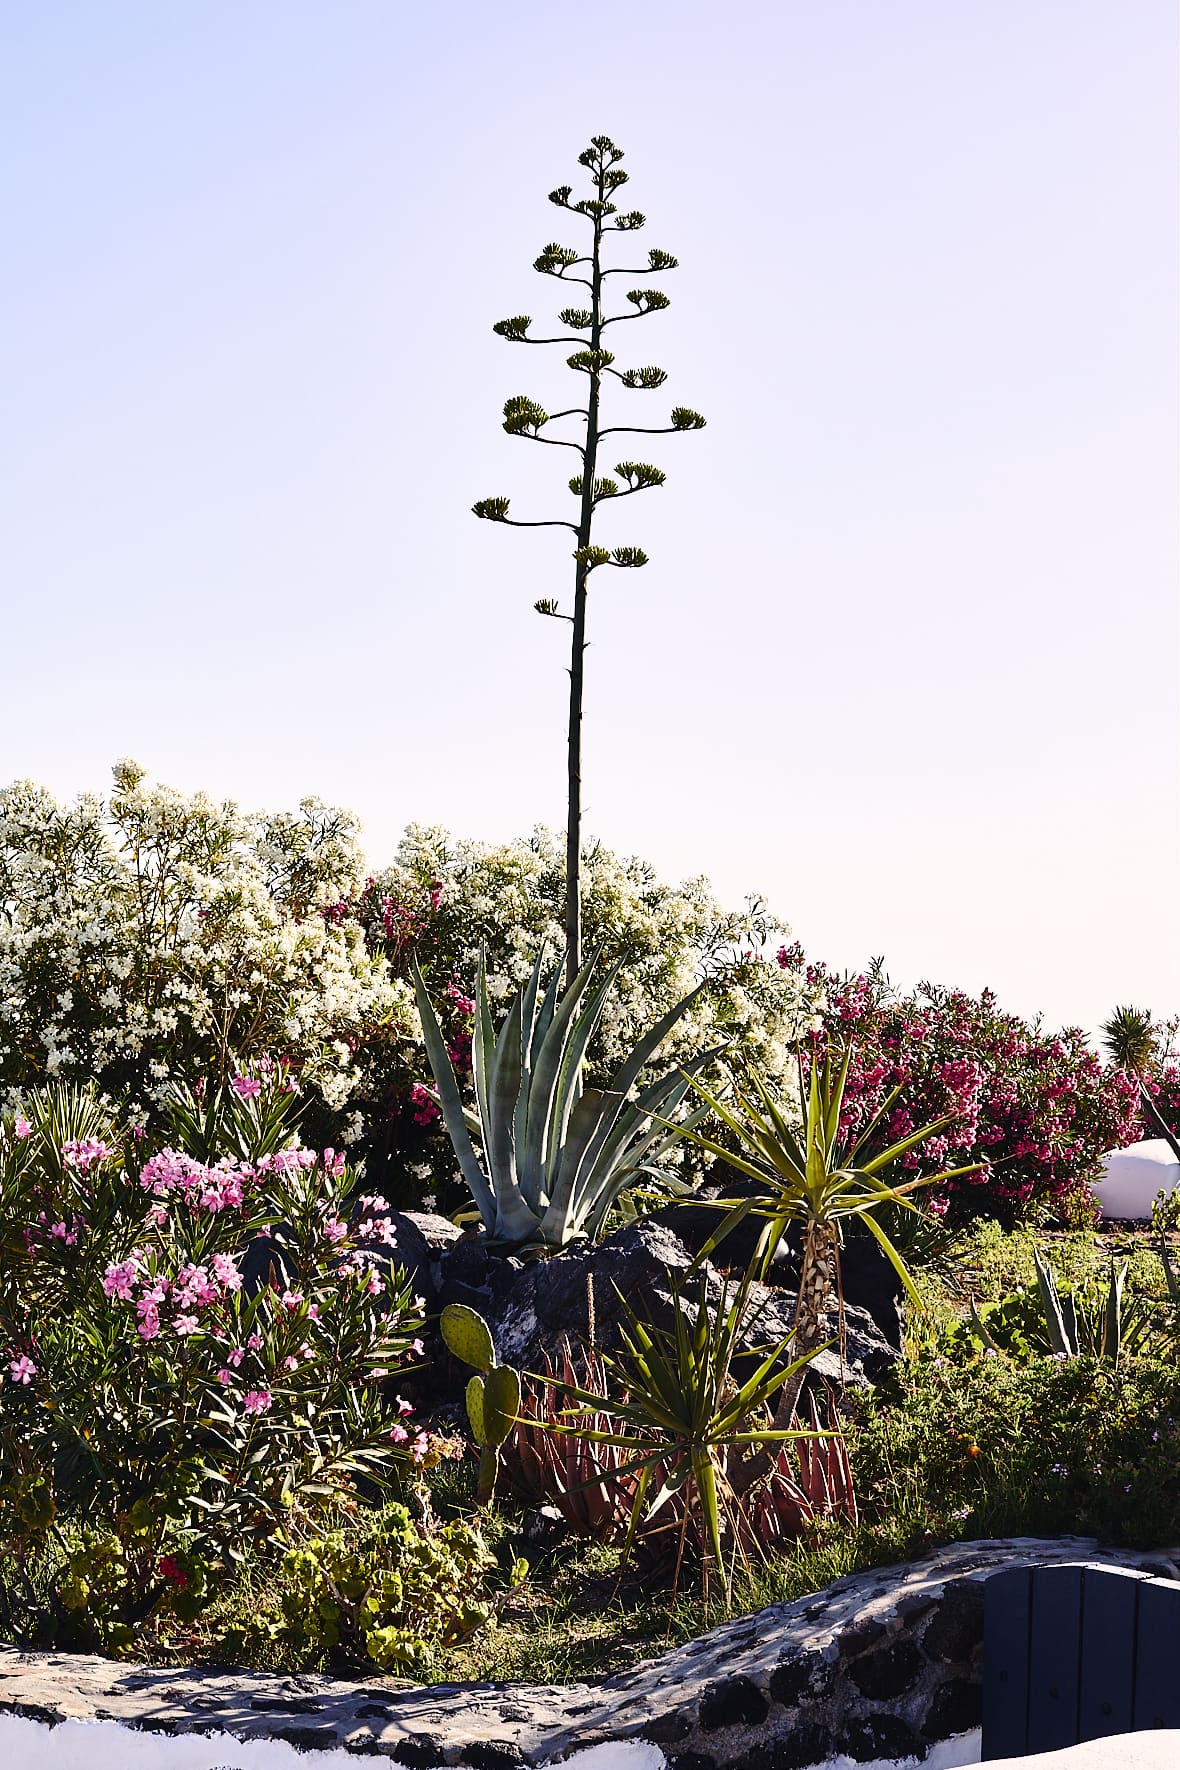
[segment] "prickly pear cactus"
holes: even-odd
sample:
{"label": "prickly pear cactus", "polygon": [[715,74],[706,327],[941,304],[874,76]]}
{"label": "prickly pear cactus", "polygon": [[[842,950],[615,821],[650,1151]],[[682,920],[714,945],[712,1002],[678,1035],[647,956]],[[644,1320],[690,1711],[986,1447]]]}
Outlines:
{"label": "prickly pear cactus", "polygon": [[477,1495],[479,1504],[487,1504],[492,1498],[499,1467],[499,1447],[507,1440],[519,1415],[521,1400],[520,1374],[510,1366],[498,1365],[490,1329],[478,1312],[466,1306],[453,1304],[445,1307],[439,1320],[444,1341],[454,1355],[476,1369],[466,1387],[466,1407],[471,1434],[481,1452]]}
{"label": "prickly pear cactus", "polygon": [[489,1372],[497,1363],[493,1340],[487,1324],[478,1312],[464,1305],[450,1304],[443,1309],[440,1320],[440,1327],[446,1345],[455,1356],[478,1371]]}

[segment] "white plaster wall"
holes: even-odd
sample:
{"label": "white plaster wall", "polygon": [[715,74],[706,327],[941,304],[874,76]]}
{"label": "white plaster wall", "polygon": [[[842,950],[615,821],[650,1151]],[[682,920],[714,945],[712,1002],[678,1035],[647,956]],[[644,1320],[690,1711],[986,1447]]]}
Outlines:
{"label": "white plaster wall", "polygon": [[[357,1770],[358,1758],[342,1749],[302,1752],[277,1741],[240,1741],[223,1733],[173,1737],[132,1730],[113,1722],[67,1721],[54,1727],[21,1718],[0,1715],[0,1764],[7,1770],[330,1770]],[[1159,1730],[1096,1740],[1059,1752],[995,1761],[992,1770],[1174,1770],[1180,1765],[1180,1730]],[[598,1745],[559,1761],[575,1770],[665,1770],[666,1760],[658,1747],[642,1742]],[[935,1746],[920,1770],[954,1770],[979,1763],[980,1739],[978,1731]],[[908,1770],[914,1759],[858,1765],[842,1756],[814,1770]]]}

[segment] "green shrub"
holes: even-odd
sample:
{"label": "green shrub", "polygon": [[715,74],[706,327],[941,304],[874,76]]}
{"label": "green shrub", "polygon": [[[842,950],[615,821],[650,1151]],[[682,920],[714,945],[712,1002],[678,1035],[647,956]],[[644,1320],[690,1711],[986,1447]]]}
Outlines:
{"label": "green shrub", "polygon": [[[495,1611],[496,1560],[477,1526],[461,1520],[420,1525],[405,1506],[394,1502],[356,1528],[310,1537],[287,1550],[280,1571],[282,1621],[268,1631],[283,1643],[287,1660],[302,1663],[327,1657],[420,1675],[430,1669],[442,1649],[466,1641],[488,1625]],[[513,1562],[508,1584],[519,1583],[527,1574],[527,1562]]]}
{"label": "green shrub", "polygon": [[925,1517],[927,1535],[950,1538],[1017,1534],[1048,1535],[1081,1532],[1117,1545],[1159,1545],[1180,1540],[1180,1373],[1168,1366],[1129,1360],[1117,1368],[1090,1358],[1034,1358],[1024,1365],[987,1354],[962,1366],[940,1357],[909,1362],[868,1401],[850,1438],[850,1456],[863,1511],[880,1520],[896,1513]]}

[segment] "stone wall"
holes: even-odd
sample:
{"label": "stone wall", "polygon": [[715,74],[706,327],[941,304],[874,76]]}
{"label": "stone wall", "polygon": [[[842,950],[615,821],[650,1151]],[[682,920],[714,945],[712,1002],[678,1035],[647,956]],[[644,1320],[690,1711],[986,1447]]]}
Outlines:
{"label": "stone wall", "polygon": [[102,1719],[169,1734],[222,1731],[241,1739],[275,1738],[304,1750],[339,1746],[354,1754],[387,1758],[415,1770],[462,1763],[474,1770],[512,1770],[600,1742],[643,1739],[660,1745],[673,1770],[801,1770],[842,1752],[857,1761],[927,1756],[932,1744],[979,1725],[984,1581],[1003,1566],[1073,1563],[1137,1569],[1160,1577],[1180,1578],[1180,1551],[1109,1551],[1084,1538],[1045,1542],[1029,1539],[959,1544],[912,1564],[848,1577],[819,1593],[728,1624],[628,1671],[588,1686],[483,1685],[412,1687],[381,1679],[362,1685],[314,1676],[281,1677],[232,1669],[156,1669],[88,1657],[0,1650],[0,1711],[52,1724],[69,1718]]}

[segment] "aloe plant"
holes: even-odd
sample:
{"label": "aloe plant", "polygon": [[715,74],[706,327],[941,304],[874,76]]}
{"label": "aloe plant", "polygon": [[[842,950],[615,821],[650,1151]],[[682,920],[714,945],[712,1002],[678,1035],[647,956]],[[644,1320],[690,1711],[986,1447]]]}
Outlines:
{"label": "aloe plant", "polygon": [[495,1030],[482,955],[478,973],[472,1055],[476,1113],[465,1110],[440,1025],[419,968],[414,966],[414,982],[427,1052],[443,1117],[462,1173],[480,1213],[486,1235],[495,1244],[555,1252],[578,1240],[596,1238],[619,1194],[642,1174],[661,1174],[660,1153],[672,1140],[651,1120],[673,1113],[697,1074],[719,1054],[720,1047],[703,1052],[683,1067],[647,1084],[629,1098],[642,1069],[703,987],[699,986],[664,1015],[632,1051],[605,1089],[583,1086],[584,1057],[621,964],[615,962],[592,989],[597,953],[582,967],[570,988],[560,995],[561,962],[543,990],[541,981],[546,955],[542,952],[499,1028]]}

